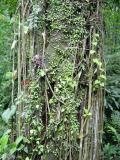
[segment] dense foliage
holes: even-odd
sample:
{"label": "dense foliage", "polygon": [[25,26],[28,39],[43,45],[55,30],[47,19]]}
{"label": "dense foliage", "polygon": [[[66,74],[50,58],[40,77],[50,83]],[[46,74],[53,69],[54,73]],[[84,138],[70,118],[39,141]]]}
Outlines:
{"label": "dense foliage", "polygon": [[103,12],[105,21],[105,48],[104,46],[105,51],[107,75],[106,94],[106,99],[105,104],[106,102],[105,117],[105,122],[104,133],[105,131],[104,140],[104,149],[105,159],[112,159],[119,160],[120,158],[120,128],[119,124],[120,116],[120,76],[119,78],[120,72],[120,53],[119,49],[120,37],[119,39],[120,31],[120,19],[119,1],[116,1],[116,3],[111,2],[104,10]]}
{"label": "dense foliage", "polygon": [[[100,121],[103,121],[102,113],[102,109],[98,109],[98,104],[102,104],[102,93],[106,79],[104,67],[104,61],[102,56],[103,30],[101,22],[102,17],[97,15],[100,10],[97,8],[99,3],[87,0],[81,2],[68,0],[63,2],[58,0],[41,1],[19,1],[3,0],[0,4],[0,68],[0,112],[1,116],[0,121],[0,159],[5,160],[13,158],[29,160],[40,159],[46,160],[50,159],[59,160],[67,159],[72,160],[89,160],[89,156],[93,159],[99,160],[100,156],[98,152],[102,147],[96,144],[101,142],[101,137],[102,127]],[[105,120],[103,142],[103,150],[102,157],[106,160],[120,160],[120,127],[119,123],[120,117],[120,81],[119,77],[120,71],[119,67],[120,61],[119,53],[120,31],[120,12],[119,8],[120,2],[117,0],[111,0],[105,2],[105,7],[102,8],[104,23],[105,44],[104,49],[106,65],[106,71],[107,79],[106,83],[105,110]],[[21,57],[19,56],[21,52]]]}
{"label": "dense foliage", "polygon": [[[12,40],[13,33],[12,35],[12,26],[10,18],[8,11],[5,6],[0,2],[1,3],[0,6],[0,39],[0,92],[0,113],[2,113],[4,109],[8,108],[9,104],[10,106],[11,96],[11,88],[12,68],[11,53],[10,49]],[[2,132],[3,126],[2,124],[4,123],[1,123],[0,128],[0,135]]]}

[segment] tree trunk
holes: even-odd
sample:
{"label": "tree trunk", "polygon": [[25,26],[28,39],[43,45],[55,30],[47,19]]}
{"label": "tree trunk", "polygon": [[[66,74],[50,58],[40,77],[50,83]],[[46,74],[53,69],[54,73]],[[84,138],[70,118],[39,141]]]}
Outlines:
{"label": "tree trunk", "polygon": [[[32,3],[26,0],[24,2],[20,0],[20,7],[19,38],[18,69],[18,97],[23,93],[23,101],[19,103],[18,108],[19,116],[16,123],[20,124],[18,134],[23,134],[28,137],[31,145],[28,145],[29,152],[23,156],[28,156],[33,160],[43,159],[44,160],[52,159],[57,160],[97,160],[101,159],[100,153],[101,151],[102,133],[103,129],[103,110],[105,74],[103,52],[103,39],[102,18],[100,11],[101,2],[98,0],[84,0],[80,2],[76,0],[72,1],[46,0],[36,1]],[[21,114],[26,116],[20,117]],[[26,82],[30,81],[26,86]]]}

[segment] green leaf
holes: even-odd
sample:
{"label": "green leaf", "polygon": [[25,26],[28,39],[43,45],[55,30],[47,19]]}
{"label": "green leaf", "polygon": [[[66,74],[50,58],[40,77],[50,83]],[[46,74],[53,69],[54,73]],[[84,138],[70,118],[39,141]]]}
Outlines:
{"label": "green leaf", "polygon": [[5,148],[7,144],[9,139],[9,135],[3,135],[1,139],[0,140],[0,145],[3,147],[1,148]]}
{"label": "green leaf", "polygon": [[29,145],[30,141],[25,137],[23,139],[24,143],[28,143]]}
{"label": "green leaf", "polygon": [[17,149],[17,146],[15,142],[11,144],[10,147],[10,153],[11,155],[15,153]]}
{"label": "green leaf", "polygon": [[25,147],[24,150],[25,153],[28,153],[28,147]]}
{"label": "green leaf", "polygon": [[90,50],[90,54],[93,54],[97,51],[94,50]]}
{"label": "green leaf", "polygon": [[101,84],[100,82],[100,86],[103,87],[105,86],[105,83],[102,82]]}
{"label": "green leaf", "polygon": [[8,122],[11,117],[11,113],[10,108],[9,108],[5,110],[2,115],[2,118],[7,124]]}
{"label": "green leaf", "polygon": [[2,156],[2,160],[6,160],[7,156],[7,153],[4,153]]}
{"label": "green leaf", "polygon": [[100,67],[102,66],[102,64],[100,60],[96,58],[94,58],[93,61],[95,63]]}
{"label": "green leaf", "polygon": [[52,98],[49,100],[49,104],[52,104],[54,102]]}
{"label": "green leaf", "polygon": [[104,80],[106,80],[106,76],[104,75],[100,75],[100,78]]}
{"label": "green leaf", "polygon": [[95,85],[99,85],[100,83],[100,81],[99,80],[95,80]]}
{"label": "green leaf", "polygon": [[90,117],[92,114],[88,109],[84,109],[84,115],[82,116],[86,117]]}
{"label": "green leaf", "polygon": [[12,105],[14,106],[11,106],[11,109],[9,108],[4,111],[2,115],[2,119],[7,123],[8,123],[9,119],[14,115],[16,110],[16,106]]}
{"label": "green leaf", "polygon": [[17,146],[23,139],[23,136],[19,136],[16,140],[15,142]]}
{"label": "green leaf", "polygon": [[11,108],[11,116],[13,116],[15,114],[16,110],[16,106],[14,105],[12,105]]}
{"label": "green leaf", "polygon": [[5,135],[9,135],[7,134],[11,133],[11,129],[9,129],[3,134]]}
{"label": "green leaf", "polygon": [[108,126],[109,131],[113,132],[116,136],[117,132],[115,128],[111,126]]}
{"label": "green leaf", "polygon": [[97,42],[93,42],[91,43],[95,46],[97,46]]}
{"label": "green leaf", "polygon": [[39,73],[40,76],[43,77],[45,76],[45,74],[44,70],[41,69]]}
{"label": "green leaf", "polygon": [[24,147],[24,145],[22,143],[19,148],[18,147],[17,151],[21,151]]}
{"label": "green leaf", "polygon": [[7,80],[12,79],[12,72],[7,72],[6,74],[6,78]]}
{"label": "green leaf", "polygon": [[99,37],[99,34],[96,33],[95,36],[98,37]]}

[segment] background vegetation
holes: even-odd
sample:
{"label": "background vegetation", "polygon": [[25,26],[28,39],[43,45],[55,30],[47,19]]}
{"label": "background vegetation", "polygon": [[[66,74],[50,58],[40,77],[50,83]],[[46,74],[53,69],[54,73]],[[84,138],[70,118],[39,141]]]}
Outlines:
{"label": "background vegetation", "polygon": [[112,2],[108,4],[110,5],[106,5],[103,11],[104,16],[105,28],[105,44],[104,49],[105,53],[106,65],[106,71],[107,77],[106,86],[106,90],[105,107],[106,105],[105,114],[105,120],[104,131],[105,133],[103,139],[104,137],[103,145],[104,143],[104,149],[105,159],[113,159],[118,160],[120,157],[120,128],[119,124],[120,116],[120,70],[120,50],[119,52],[120,47],[119,42],[120,44],[120,37],[119,39],[120,31],[120,6],[119,1],[110,1]]}
{"label": "background vegetation", "polygon": [[[120,123],[119,125],[120,117],[120,76],[119,78],[120,72],[120,44],[119,46],[120,40],[120,16],[119,1],[111,0],[110,1],[106,1],[105,5],[102,10],[104,19],[104,28],[105,34],[104,41],[105,39],[104,49],[106,64],[106,72],[107,78],[106,83],[105,112],[104,124],[103,149],[103,155],[105,160],[120,160]],[[12,70],[12,53],[11,48],[14,37],[14,32],[13,28],[14,20],[13,18],[16,11],[17,5],[17,1],[12,1],[4,1],[0,2],[0,92],[0,112],[1,116],[0,123],[0,137],[1,135],[0,144],[0,158],[5,160],[8,155],[14,156],[23,149],[25,153],[28,153],[27,147],[23,146],[26,142],[29,146],[29,142],[33,140],[31,139],[36,137],[30,137],[29,141],[21,136],[13,139],[15,140],[11,142],[11,138],[10,136],[11,130],[9,130],[11,123],[11,118],[14,115],[15,111],[14,105],[11,110],[7,110],[9,112],[3,112],[7,109],[12,105],[11,99],[11,95],[12,77],[14,76]],[[32,83],[32,88],[31,92],[37,95],[37,85]],[[71,66],[69,63],[69,70],[65,71],[65,76],[67,71],[67,75],[69,78],[69,71],[71,70]],[[41,145],[39,149],[41,155],[44,149],[42,145]],[[37,105],[32,98],[30,102],[26,102],[32,104]],[[72,85],[71,90],[67,90],[72,94]],[[57,27],[55,23],[53,27],[54,29]],[[43,77],[44,73],[38,73]],[[67,79],[67,81],[71,82],[71,79]],[[27,156],[25,160],[30,160]],[[76,133],[77,127],[76,125],[75,131]],[[56,64],[58,59],[55,59]],[[54,99],[50,102],[53,103]],[[35,131],[31,130],[31,133]],[[41,128],[38,128],[38,132],[39,130]],[[35,143],[39,143],[39,139],[38,142]],[[7,158],[10,159],[10,157]],[[37,11],[37,6],[36,9]],[[30,15],[33,16],[35,15]],[[64,26],[59,26],[62,27]]]}

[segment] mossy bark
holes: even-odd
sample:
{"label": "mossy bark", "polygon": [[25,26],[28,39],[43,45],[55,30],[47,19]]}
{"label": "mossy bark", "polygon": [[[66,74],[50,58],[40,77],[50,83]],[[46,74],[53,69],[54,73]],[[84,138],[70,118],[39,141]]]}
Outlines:
{"label": "mossy bark", "polygon": [[[19,59],[18,67],[23,64],[24,72],[18,74],[19,79],[18,84],[23,90],[29,101],[29,107],[24,103],[23,105],[25,109],[23,109],[27,116],[22,120],[22,123],[32,123],[28,129],[30,134],[27,134],[29,140],[32,146],[32,150],[28,145],[29,152],[25,155],[33,159],[37,159],[76,160],[97,160],[101,159],[100,155],[101,149],[103,125],[103,117],[104,107],[103,103],[104,95],[104,86],[105,76],[103,50],[103,35],[101,15],[100,12],[101,2],[96,0],[72,1],[68,0],[66,1],[52,0],[46,1],[36,1],[32,4],[25,1],[21,4],[24,12],[24,23],[21,18],[22,27],[28,31],[19,30],[24,38],[24,40],[19,40],[20,47],[24,45],[24,52],[19,52],[18,61]],[[21,87],[20,76],[23,76],[23,80],[27,79],[31,79],[31,83],[27,86]],[[23,59],[20,59],[20,54],[24,53]],[[32,122],[34,121],[39,124],[37,126]],[[30,116],[29,121],[25,118]],[[32,111],[27,113],[26,109],[28,110]],[[36,56],[38,59],[35,60]]]}

